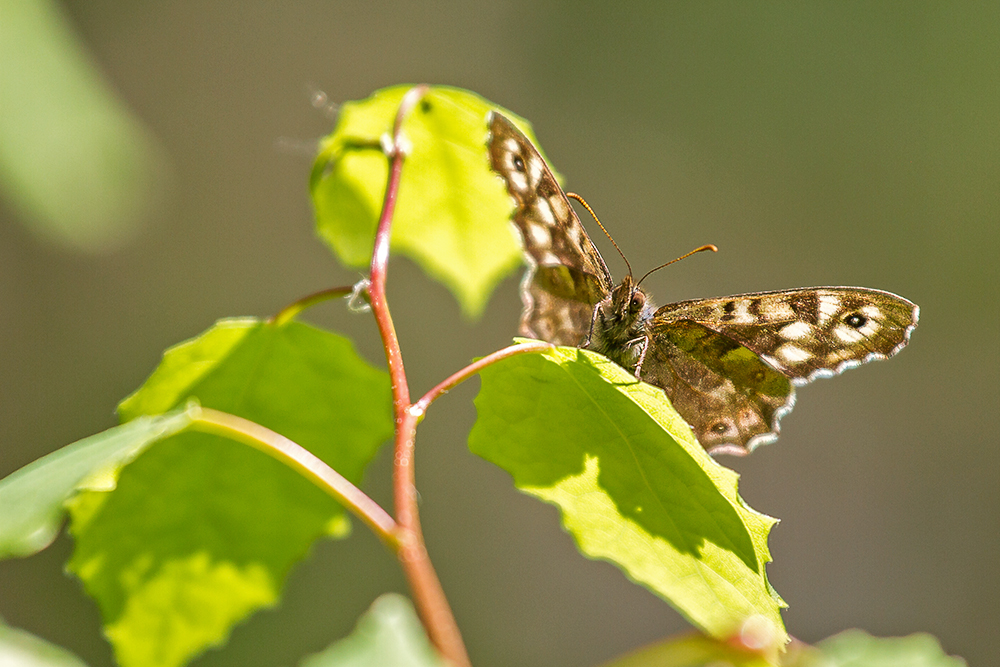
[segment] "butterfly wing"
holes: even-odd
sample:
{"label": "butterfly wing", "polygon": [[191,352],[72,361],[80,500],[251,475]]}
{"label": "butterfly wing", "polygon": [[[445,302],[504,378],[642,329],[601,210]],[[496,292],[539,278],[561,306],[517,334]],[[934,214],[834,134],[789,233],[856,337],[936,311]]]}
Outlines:
{"label": "butterfly wing", "polygon": [[520,334],[561,345],[580,345],[589,333],[595,305],[605,297],[613,287],[612,278],[601,256],[542,157],[527,138],[506,118],[493,111],[490,116],[489,153],[492,167],[503,179],[516,204],[513,220],[521,236],[529,267],[521,286],[524,308],[520,328]]}
{"label": "butterfly wing", "polygon": [[777,437],[780,418],[794,405],[794,385],[804,384],[816,378],[832,376],[864,362],[890,357],[905,346],[918,319],[918,307],[905,299],[883,291],[862,288],[822,287],[679,302],[658,309],[649,323],[649,347],[642,371],[643,379],[664,388],[678,412],[690,423],[705,449],[744,453]]}
{"label": "butterfly wing", "polygon": [[795,398],[794,387],[784,375],[764,362],[759,356],[736,341],[697,322],[684,319],[673,321],[659,319],[654,315],[650,328],[650,336],[641,374],[643,380],[663,389],[677,412],[688,422],[700,444],[711,453],[745,454],[760,445],[777,438],[779,418],[793,407]]}

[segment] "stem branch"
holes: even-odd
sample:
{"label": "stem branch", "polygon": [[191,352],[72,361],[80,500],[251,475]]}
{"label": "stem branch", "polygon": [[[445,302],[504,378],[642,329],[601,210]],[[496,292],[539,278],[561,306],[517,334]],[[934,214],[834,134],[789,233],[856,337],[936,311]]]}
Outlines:
{"label": "stem branch", "polygon": [[411,411],[417,413],[417,417],[422,417],[429,405],[439,397],[484,368],[503,359],[520,354],[540,351],[552,348],[551,344],[539,341],[533,341],[513,345],[490,354],[458,371],[430,390],[412,406]]}

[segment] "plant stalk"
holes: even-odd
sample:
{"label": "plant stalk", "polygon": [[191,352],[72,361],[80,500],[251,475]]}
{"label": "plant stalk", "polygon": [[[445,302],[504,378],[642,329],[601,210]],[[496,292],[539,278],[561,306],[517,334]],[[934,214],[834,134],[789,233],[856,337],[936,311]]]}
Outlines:
{"label": "plant stalk", "polygon": [[429,88],[422,84],[405,93],[398,109],[391,138],[390,165],[383,205],[376,233],[370,272],[369,298],[386,354],[392,387],[395,430],[393,477],[394,500],[399,542],[398,559],[409,583],[417,610],[431,641],[442,655],[457,667],[472,667],[458,626],[427,552],[419,520],[413,458],[416,426],[419,419],[418,413],[411,410],[409,390],[398,340],[386,299],[386,285],[391,227],[405,157],[402,123]]}

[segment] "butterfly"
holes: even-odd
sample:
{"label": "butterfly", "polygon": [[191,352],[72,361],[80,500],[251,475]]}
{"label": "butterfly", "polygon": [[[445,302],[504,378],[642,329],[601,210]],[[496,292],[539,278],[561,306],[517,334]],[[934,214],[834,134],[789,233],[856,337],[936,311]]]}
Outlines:
{"label": "butterfly", "polygon": [[488,149],[492,169],[501,176],[515,203],[514,222],[520,234],[529,267],[520,288],[524,306],[519,333],[555,344],[591,349],[606,356],[646,382],[661,388],[707,452],[742,455],[778,438],[780,418],[795,405],[795,387],[872,360],[888,358],[904,347],[917,323],[919,308],[910,301],[885,291],[854,287],[816,287],[683,301],[656,308],[630,274],[616,285],[603,259],[538,150],[508,119],[496,111],[490,113]]}

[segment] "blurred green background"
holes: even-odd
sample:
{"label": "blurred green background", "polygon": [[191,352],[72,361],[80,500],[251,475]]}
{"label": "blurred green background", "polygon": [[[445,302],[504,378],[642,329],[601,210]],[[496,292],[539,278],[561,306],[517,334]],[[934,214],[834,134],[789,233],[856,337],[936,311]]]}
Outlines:
{"label": "blurred green background", "polygon": [[[639,273],[705,242],[721,248],[662,271],[647,282],[658,302],[820,284],[870,286],[897,292],[921,305],[921,325],[901,357],[804,388],[779,441],[742,460],[722,459],[742,473],[741,494],[753,508],[783,520],[772,533],[770,580],[791,607],[784,614],[791,634],[813,642],[850,626],[887,636],[927,630],[973,665],[992,662],[1000,613],[1000,439],[998,435],[1000,154],[1000,5],[994,2],[550,3],[522,2],[135,2],[80,0],[60,6],[68,30],[134,118],[121,123],[129,145],[145,158],[120,171],[144,194],[122,217],[141,221],[106,244],[54,242],[40,217],[8,190],[0,214],[0,477],[67,443],[115,424],[112,408],[151,372],[163,348],[198,333],[221,315],[269,315],[304,293],[357,280],[358,272],[340,268],[314,236],[306,183],[314,144],[332,122],[309,104],[318,89],[335,101],[360,98],[387,84],[422,81],[467,87],[531,120],[542,145],[571,188],[587,197]],[[506,474],[467,453],[464,439],[474,419],[474,381],[436,404],[418,436],[417,475],[429,548],[477,665],[590,665],[687,627],[677,613],[606,564],[584,560],[559,528],[556,510],[515,493]],[[200,657],[197,665],[288,665],[346,633],[379,592],[406,589],[394,561],[361,526],[348,541],[320,544],[291,578],[282,608],[259,614],[235,631],[229,647]],[[520,311],[516,276],[504,282],[479,323],[463,322],[454,299],[404,259],[391,267],[389,295],[416,394],[471,360],[510,342]],[[94,606],[60,570],[73,545],[65,537],[37,557],[0,564],[0,616],[75,651],[94,667],[111,664]],[[314,321],[352,335],[369,359],[382,363],[373,322],[332,303],[309,314]],[[365,486],[378,500],[389,501],[389,452],[383,451]],[[97,168],[89,155],[68,152],[59,162],[85,179]],[[72,113],[78,94],[68,83],[47,95]],[[56,135],[76,120],[62,111],[45,116]],[[0,116],[17,107],[7,85]],[[604,250],[617,276],[623,264]]]}

